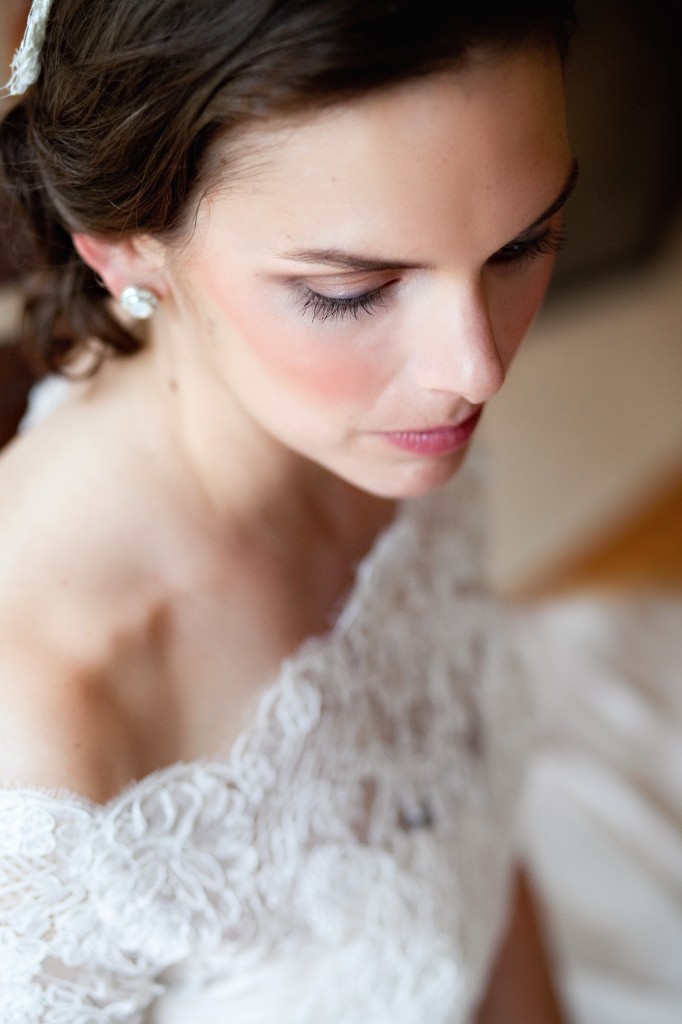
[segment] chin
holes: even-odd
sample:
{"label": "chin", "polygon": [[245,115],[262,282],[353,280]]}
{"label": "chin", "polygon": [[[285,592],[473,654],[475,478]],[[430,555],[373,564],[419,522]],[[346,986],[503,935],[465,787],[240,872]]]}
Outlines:
{"label": "chin", "polygon": [[417,497],[437,490],[449,482],[462,466],[467,454],[466,449],[444,458],[412,461],[383,470],[372,477],[364,476],[362,480],[354,479],[350,481],[361,489],[380,497],[392,500],[398,500]]}

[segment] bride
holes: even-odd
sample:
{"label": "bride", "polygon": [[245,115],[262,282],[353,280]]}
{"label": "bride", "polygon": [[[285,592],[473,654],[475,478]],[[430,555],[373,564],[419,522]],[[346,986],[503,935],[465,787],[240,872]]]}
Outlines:
{"label": "bride", "polygon": [[471,448],[476,430],[544,296],[561,238],[561,211],[577,178],[564,120],[562,62],[572,19],[569,2],[444,5],[426,0],[206,0],[43,0],[34,4],[9,87],[14,96],[0,134],[5,183],[34,243],[25,329],[48,388],[64,378],[59,403],[28,426],[0,457],[0,1004],[6,1024],[260,1021],[371,1022],[559,1021],[527,887],[516,888],[515,810],[527,751],[527,700],[505,646],[505,615],[481,585],[481,457]]}

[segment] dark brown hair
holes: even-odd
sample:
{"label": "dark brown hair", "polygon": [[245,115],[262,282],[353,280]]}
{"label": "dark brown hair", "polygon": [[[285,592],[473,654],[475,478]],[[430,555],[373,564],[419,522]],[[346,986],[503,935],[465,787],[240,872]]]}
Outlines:
{"label": "dark brown hair", "polygon": [[53,0],[38,82],[11,108],[0,127],[0,159],[11,204],[13,229],[22,224],[31,241],[27,282],[26,335],[42,369],[63,371],[88,340],[98,338],[106,350],[128,355],[139,349],[142,340],[126,330],[111,310],[109,293],[78,256],[70,239],[72,230],[117,238],[141,231],[171,239],[181,231],[203,184],[212,141],[236,139],[240,129],[266,117],[320,106],[463,63],[474,45],[513,46],[534,38],[556,46],[563,57],[573,26],[573,3],[568,0],[465,0],[169,0]]}

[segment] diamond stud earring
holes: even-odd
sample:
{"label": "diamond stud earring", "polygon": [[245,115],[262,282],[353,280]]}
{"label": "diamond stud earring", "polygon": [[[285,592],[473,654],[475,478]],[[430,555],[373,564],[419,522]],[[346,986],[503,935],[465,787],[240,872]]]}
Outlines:
{"label": "diamond stud earring", "polygon": [[132,285],[125,288],[119,296],[119,306],[134,319],[142,320],[149,319],[157,310],[159,303],[158,297],[147,288]]}

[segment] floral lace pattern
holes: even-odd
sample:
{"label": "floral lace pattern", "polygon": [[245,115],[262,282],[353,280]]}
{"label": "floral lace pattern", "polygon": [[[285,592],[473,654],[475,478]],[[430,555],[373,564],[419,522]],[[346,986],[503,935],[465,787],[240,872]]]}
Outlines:
{"label": "floral lace pattern", "polygon": [[[525,744],[526,703],[508,656],[504,616],[479,583],[480,543],[478,464],[472,455],[457,479],[437,493],[407,503],[360,566],[354,591],[331,632],[305,642],[258,701],[250,724],[224,756],[161,768],[102,807],[76,795],[10,787],[0,791],[0,1018],[4,1024],[140,1024],[238,1019],[325,1023],[460,1024],[467,1019],[480,990],[504,910],[507,875],[513,851],[513,819]],[[243,1016],[224,995],[214,1018],[201,1000],[216,987],[258,972],[268,981]],[[277,991],[277,964],[321,964],[286,1013],[287,988]],[[189,988],[196,995],[191,1011],[175,1018],[172,1004]]]}

